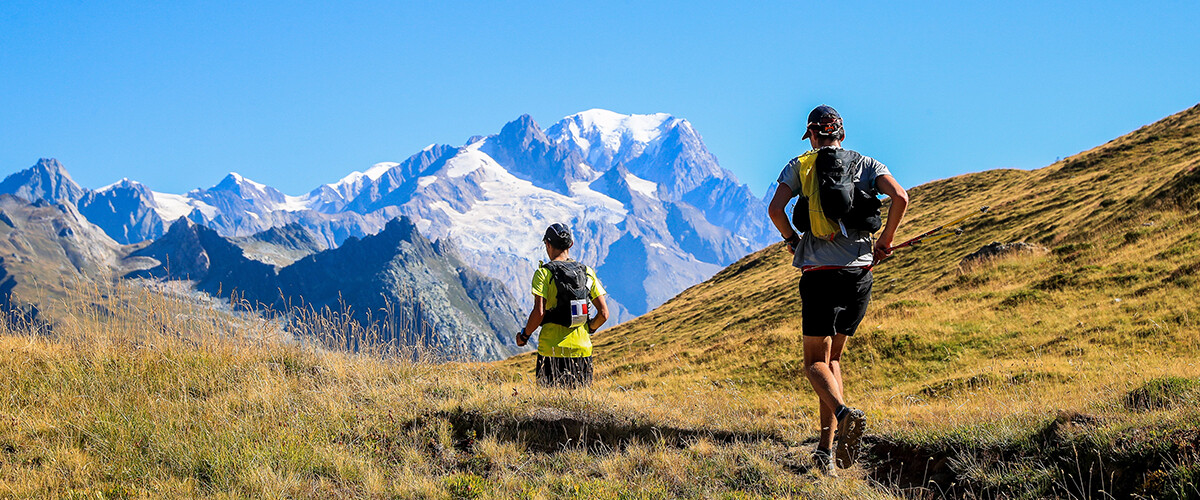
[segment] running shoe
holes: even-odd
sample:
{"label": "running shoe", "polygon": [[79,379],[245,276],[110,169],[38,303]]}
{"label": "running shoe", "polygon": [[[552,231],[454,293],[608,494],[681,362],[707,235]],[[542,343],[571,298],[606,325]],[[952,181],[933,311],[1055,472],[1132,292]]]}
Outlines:
{"label": "running shoe", "polygon": [[838,477],[834,460],[829,451],[818,449],[813,454],[813,461],[814,467],[818,474],[833,477]]}
{"label": "running shoe", "polygon": [[854,408],[848,408],[839,420],[836,435],[837,444],[836,449],[836,464],[842,468],[848,468],[856,462],[860,449],[860,440],[865,428],[866,417],[864,411]]}

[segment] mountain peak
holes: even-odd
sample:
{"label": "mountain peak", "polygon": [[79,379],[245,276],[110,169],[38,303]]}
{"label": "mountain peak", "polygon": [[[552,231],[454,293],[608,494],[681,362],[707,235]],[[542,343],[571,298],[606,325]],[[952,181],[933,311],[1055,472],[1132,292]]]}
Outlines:
{"label": "mountain peak", "polygon": [[252,187],[260,191],[264,191],[267,187],[266,185],[250,180],[235,172],[229,172],[213,189],[226,189]]}
{"label": "mountain peak", "polygon": [[64,167],[56,158],[40,158],[34,167],[53,172],[60,172],[64,175],[67,175]]}
{"label": "mountain peak", "polygon": [[501,130],[499,136],[500,140],[509,144],[519,144],[523,147],[527,147],[530,142],[538,142],[547,143],[548,140],[545,134],[529,114],[524,114],[516,119],[506,124]]}
{"label": "mountain peak", "polygon": [[665,135],[683,121],[665,113],[626,115],[602,109],[592,109],[565,117],[546,131],[546,136],[554,143],[574,146],[585,158],[591,166],[603,171],[617,164],[631,161],[645,152],[653,150],[655,144]]}
{"label": "mountain peak", "polygon": [[35,201],[39,199],[56,202],[67,201],[74,203],[84,196],[84,191],[71,177],[63,165],[53,158],[40,158],[36,164],[29,168],[10,175],[0,182],[0,193],[15,194],[29,201]]}
{"label": "mountain peak", "polygon": [[668,113],[636,114],[626,115],[607,110],[596,108],[565,117],[559,124],[569,123],[575,125],[577,134],[594,131],[606,136],[627,137],[632,140],[645,143],[650,142],[664,131],[683,121],[675,118]]}
{"label": "mountain peak", "polygon": [[420,234],[414,222],[407,216],[402,216],[391,219],[385,226],[382,232],[387,232],[400,231],[403,238],[407,239],[409,234],[415,233]]}
{"label": "mountain peak", "polygon": [[185,217],[180,217],[170,224],[167,233],[170,234],[179,234],[191,230],[193,226],[198,225]]}
{"label": "mountain peak", "polygon": [[143,184],[125,177],[116,182],[99,188],[94,191],[101,193],[113,191],[119,189],[130,189],[143,192],[148,192],[147,187]]}
{"label": "mountain peak", "polygon": [[[209,199],[215,195],[219,197],[232,195],[248,202],[258,203],[270,210],[282,209],[287,210],[299,209],[304,200],[300,198],[292,198],[285,195],[277,189],[249,179],[235,172],[230,172],[222,181],[205,192],[196,192],[210,203],[220,203]],[[296,202],[293,207],[292,201]]]}

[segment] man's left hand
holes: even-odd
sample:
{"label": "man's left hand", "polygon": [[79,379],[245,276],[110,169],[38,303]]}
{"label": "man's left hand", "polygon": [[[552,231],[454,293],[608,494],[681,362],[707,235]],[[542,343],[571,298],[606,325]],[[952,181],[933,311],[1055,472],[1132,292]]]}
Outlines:
{"label": "man's left hand", "polygon": [[516,339],[516,346],[525,346],[529,341],[531,336],[526,335],[524,331],[522,331],[517,334]]}
{"label": "man's left hand", "polygon": [[887,258],[892,254],[891,245],[891,238],[882,238],[882,237],[876,241],[874,247],[874,258],[875,262],[879,262]]}

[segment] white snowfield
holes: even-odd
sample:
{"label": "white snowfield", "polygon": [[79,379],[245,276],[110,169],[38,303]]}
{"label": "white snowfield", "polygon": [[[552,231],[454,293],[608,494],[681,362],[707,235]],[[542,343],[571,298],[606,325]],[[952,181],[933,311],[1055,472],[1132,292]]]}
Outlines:
{"label": "white snowfield", "polygon": [[453,178],[459,178],[477,170],[488,167],[489,163],[499,169],[507,171],[493,160],[490,156],[478,150],[484,141],[477,141],[463,149],[454,157],[448,161],[442,171],[447,176]]}
{"label": "white snowfield", "polygon": [[639,177],[631,173],[630,174],[626,174],[624,178],[632,190],[652,199],[656,199],[656,193],[658,186],[655,182],[639,178]]}
{"label": "white snowfield", "polygon": [[210,219],[215,218],[220,210],[202,201],[183,195],[155,192],[151,192],[155,210],[165,223],[173,222],[179,218],[188,216],[194,210],[199,210],[205,217]]}
{"label": "white snowfield", "polygon": [[681,126],[691,131],[691,127],[686,120],[675,118],[665,113],[642,115],[625,115],[601,109],[594,109],[568,116],[546,130],[547,135],[554,143],[572,142],[577,145],[592,166],[604,169],[629,160],[645,153],[653,153],[663,135],[676,126]]}
{"label": "white snowfield", "polygon": [[[627,212],[620,201],[592,190],[589,182],[577,182],[571,185],[572,197],[534,186],[531,182],[517,178],[489,156],[478,149],[479,142],[465,148],[434,174],[419,179],[416,193],[404,207],[417,225],[428,236],[435,239],[449,237],[455,240],[460,248],[483,253],[499,252],[535,262],[544,252],[541,236],[544,228],[555,222],[575,224],[593,221],[614,225],[625,219]],[[477,187],[481,194],[462,212],[441,198],[448,187]]]}
{"label": "white snowfield", "polygon": [[565,118],[558,123],[566,133],[553,138],[557,143],[566,140],[573,140],[586,154],[590,152],[592,147],[599,146],[614,154],[618,152],[624,142],[629,141],[647,144],[651,143],[672,126],[680,121],[665,113],[660,113],[645,115],[625,115],[602,109],[591,109]]}

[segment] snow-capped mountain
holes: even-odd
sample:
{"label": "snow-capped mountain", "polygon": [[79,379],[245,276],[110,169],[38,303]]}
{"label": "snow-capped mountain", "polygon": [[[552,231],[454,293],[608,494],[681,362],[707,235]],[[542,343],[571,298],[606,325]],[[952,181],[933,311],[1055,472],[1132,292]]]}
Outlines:
{"label": "snow-capped mountain", "polygon": [[595,109],[571,115],[544,129],[526,114],[503,126],[498,134],[472,137],[464,146],[430,145],[403,161],[378,163],[297,197],[232,172],[214,186],[181,194],[158,193],[128,179],[94,191],[79,188],[57,163],[48,160],[0,182],[0,192],[73,202],[118,242],[131,243],[160,236],[180,216],[212,228],[225,237],[243,237],[286,224],[297,224],[309,230],[326,247],[335,248],[347,238],[375,234],[396,216],[407,216],[428,238],[453,240],[463,260],[487,275],[502,280],[518,299],[528,303],[528,281],[539,260],[545,258],[541,234],[551,222],[567,222],[577,234],[572,256],[598,269],[622,320],[643,313],[716,272],[723,266],[774,240],[763,202],[717,162],[689,121],[666,114],[626,115]]}

